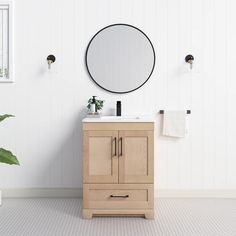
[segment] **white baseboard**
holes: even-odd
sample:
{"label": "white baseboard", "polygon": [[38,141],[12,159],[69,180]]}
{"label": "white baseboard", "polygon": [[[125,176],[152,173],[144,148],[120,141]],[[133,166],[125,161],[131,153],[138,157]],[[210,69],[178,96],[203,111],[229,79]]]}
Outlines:
{"label": "white baseboard", "polygon": [[176,189],[172,190],[166,189],[156,189],[155,192],[155,197],[158,198],[236,198],[236,189],[180,189]]}
{"label": "white baseboard", "polygon": [[82,197],[82,188],[18,188],[16,189],[2,189],[2,197],[5,198],[75,198]]}
{"label": "white baseboard", "polygon": [[[82,198],[82,188],[21,188],[17,189],[2,189],[2,198],[39,198],[43,197],[48,198]],[[236,198],[236,189],[219,189],[215,190],[211,189],[207,190],[197,189],[199,190],[186,189],[182,190],[178,189],[173,190],[165,189],[155,189],[155,197],[158,198]],[[1,196],[1,190],[0,195]],[[1,203],[1,197],[0,198]]]}

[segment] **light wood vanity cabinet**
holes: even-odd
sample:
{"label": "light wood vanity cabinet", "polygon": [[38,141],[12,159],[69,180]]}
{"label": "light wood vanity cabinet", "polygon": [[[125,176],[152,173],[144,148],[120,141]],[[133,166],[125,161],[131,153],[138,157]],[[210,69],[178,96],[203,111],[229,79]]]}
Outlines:
{"label": "light wood vanity cabinet", "polygon": [[83,183],[83,218],[90,218],[94,215],[143,215],[147,218],[154,218],[153,202],[154,196],[153,186],[154,182],[154,134],[154,122],[132,122],[128,123],[122,122],[96,122],[83,122],[83,174],[84,178]]}

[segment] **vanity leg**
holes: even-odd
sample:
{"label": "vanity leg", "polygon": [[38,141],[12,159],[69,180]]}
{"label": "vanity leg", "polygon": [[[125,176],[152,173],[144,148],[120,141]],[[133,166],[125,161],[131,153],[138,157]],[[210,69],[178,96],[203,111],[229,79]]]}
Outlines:
{"label": "vanity leg", "polygon": [[145,213],[145,218],[148,219],[154,219],[154,211],[149,212]]}
{"label": "vanity leg", "polygon": [[89,210],[84,209],[83,212],[83,219],[91,219],[92,217],[92,212]]}

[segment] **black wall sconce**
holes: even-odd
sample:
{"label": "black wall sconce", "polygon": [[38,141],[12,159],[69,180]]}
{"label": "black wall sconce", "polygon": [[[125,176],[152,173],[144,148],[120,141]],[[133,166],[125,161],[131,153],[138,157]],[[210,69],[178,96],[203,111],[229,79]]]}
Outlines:
{"label": "black wall sconce", "polygon": [[49,55],[47,58],[48,65],[48,69],[50,69],[51,68],[51,64],[55,62],[56,61],[56,57],[53,55]]}
{"label": "black wall sconce", "polygon": [[190,64],[190,69],[192,69],[193,65],[194,57],[191,55],[187,55],[185,58],[185,62]]}

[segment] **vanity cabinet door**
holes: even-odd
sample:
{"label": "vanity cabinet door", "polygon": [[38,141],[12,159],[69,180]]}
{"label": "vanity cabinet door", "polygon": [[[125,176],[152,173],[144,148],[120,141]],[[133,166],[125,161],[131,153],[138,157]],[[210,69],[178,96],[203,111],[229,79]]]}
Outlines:
{"label": "vanity cabinet door", "polygon": [[118,139],[119,147],[119,183],[153,183],[153,174],[154,170],[153,161],[154,156],[153,143],[153,131],[119,131],[119,141]]}
{"label": "vanity cabinet door", "polygon": [[118,138],[118,131],[101,131],[84,131],[84,141],[83,145],[84,159],[83,167],[84,177],[84,183],[118,183],[118,148],[117,144]]}

